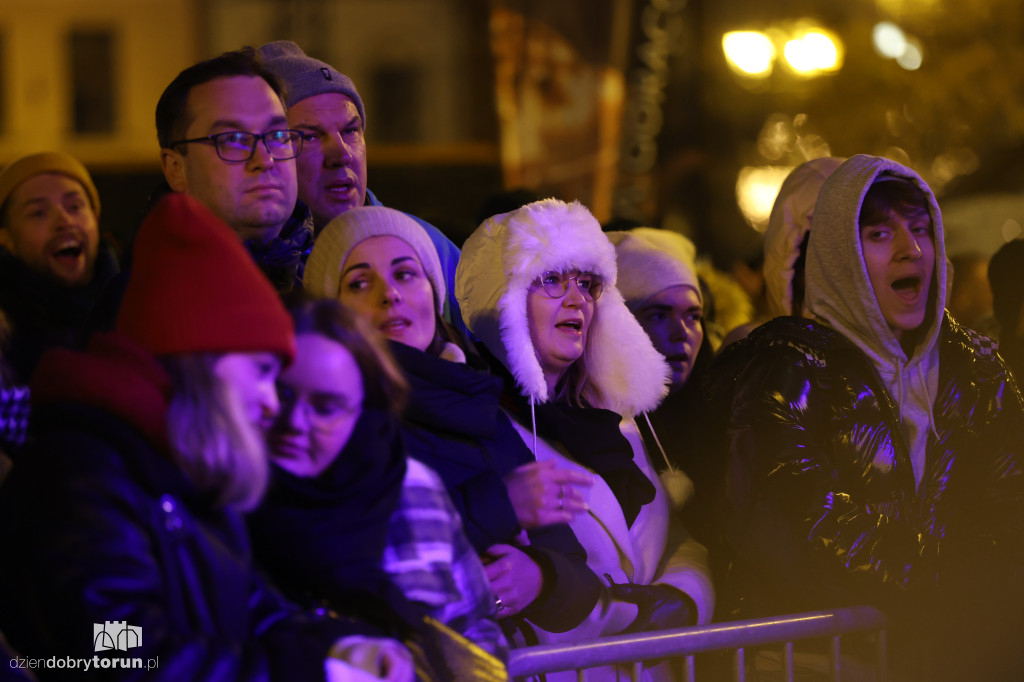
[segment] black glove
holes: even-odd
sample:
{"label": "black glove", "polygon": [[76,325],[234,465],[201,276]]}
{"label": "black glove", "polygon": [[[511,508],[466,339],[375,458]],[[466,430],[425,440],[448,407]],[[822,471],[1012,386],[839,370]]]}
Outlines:
{"label": "black glove", "polygon": [[611,596],[618,600],[636,604],[638,608],[638,615],[632,624],[620,634],[629,634],[693,626],[697,624],[698,610],[696,604],[689,596],[677,589],[666,584],[642,585],[628,583],[620,584],[612,584],[609,589]]}

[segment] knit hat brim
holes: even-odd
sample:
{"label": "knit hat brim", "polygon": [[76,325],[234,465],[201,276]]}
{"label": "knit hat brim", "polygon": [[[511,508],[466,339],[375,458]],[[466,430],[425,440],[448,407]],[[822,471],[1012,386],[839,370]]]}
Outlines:
{"label": "knit hat brim", "polygon": [[413,248],[433,288],[436,311],[441,312],[448,292],[436,248],[425,229],[407,214],[382,206],[363,206],[351,209],[334,218],[318,235],[307,263],[303,278],[303,287],[310,295],[326,298],[336,298],[340,291],[341,272],[352,250],[361,242],[373,237],[384,236],[393,236],[403,240]]}
{"label": "knit hat brim", "polygon": [[118,330],[155,355],[215,352],[271,352],[290,362],[295,353],[293,324],[273,287],[257,267],[233,231],[197,200],[182,193],[171,193],[162,199],[145,218],[135,239],[132,270],[116,323]]}
{"label": "knit hat brim", "polygon": [[61,152],[44,152],[23,157],[7,166],[0,175],[0,209],[20,185],[33,176],[45,173],[55,173],[69,177],[79,182],[85,191],[93,211],[98,219],[100,212],[100,198],[92,179],[84,165],[71,155]]}

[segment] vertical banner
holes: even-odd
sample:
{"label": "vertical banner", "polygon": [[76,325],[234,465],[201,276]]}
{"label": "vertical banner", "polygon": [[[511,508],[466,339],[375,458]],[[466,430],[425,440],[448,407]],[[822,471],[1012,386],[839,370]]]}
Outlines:
{"label": "vertical banner", "polygon": [[577,199],[588,206],[601,223],[611,219],[622,135],[622,119],[625,96],[623,66],[630,33],[632,0],[613,0],[607,4],[587,0],[536,0],[492,0],[491,41],[496,66],[495,91],[500,130],[500,147],[505,188],[521,187],[569,201]]}

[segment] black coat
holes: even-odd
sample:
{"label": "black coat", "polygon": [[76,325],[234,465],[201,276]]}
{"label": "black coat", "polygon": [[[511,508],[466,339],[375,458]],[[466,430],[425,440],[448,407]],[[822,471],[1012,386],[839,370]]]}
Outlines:
{"label": "black coat", "polygon": [[109,245],[101,240],[92,281],[83,288],[70,289],[46,278],[29,269],[23,262],[0,246],[0,309],[7,315],[11,330],[9,346],[4,354],[4,360],[13,369],[15,383],[27,384],[43,352],[53,346],[79,348],[84,345],[92,312],[105,287],[118,271],[117,261]]}
{"label": "black coat", "polygon": [[[503,380],[468,365],[447,361],[398,343],[389,346],[410,381],[411,392],[403,429],[407,453],[439,473],[462,519],[467,537],[479,553],[496,543],[514,544],[520,528],[502,477],[519,466],[536,460],[500,406]],[[545,585],[540,595],[521,615],[552,633],[571,630],[590,614],[601,594],[601,583],[586,564],[586,552],[567,524],[558,524],[528,531],[530,545],[522,548],[542,569]]]}
{"label": "black coat", "polygon": [[[238,514],[215,507],[207,496],[198,492],[168,457],[158,452],[139,432],[114,415],[84,405],[65,403],[40,409],[38,437],[0,492],[0,536],[7,547],[19,548],[4,555],[0,599],[0,625],[22,655],[42,658],[54,656],[93,658],[93,624],[119,620],[142,629],[141,647],[95,655],[158,659],[158,669],[121,671],[117,679],[218,680],[323,679],[323,658],[336,638],[366,629],[356,624],[300,611],[272,589],[252,567],[246,530]],[[75,680],[89,678],[80,669],[67,675]]]}
{"label": "black coat", "polygon": [[[976,666],[974,679],[1011,679],[983,674],[981,665],[1017,664],[1004,658],[1011,649],[970,658],[970,647],[991,646],[1004,634],[1016,637],[1021,623],[1013,604],[1020,604],[1024,571],[1024,404],[1017,386],[989,341],[959,326],[946,315],[939,338],[939,380],[922,481],[917,487],[897,406],[868,356],[840,333],[803,318],[776,318],[725,350],[717,359],[709,386],[714,413],[725,421],[720,436],[727,463],[723,528],[731,564],[723,599],[748,616],[860,604],[873,604],[892,617],[892,632],[935,645],[934,659],[954,679],[954,661]],[[953,624],[967,629],[956,634],[933,631]],[[1012,628],[996,618],[1015,618]],[[940,637],[952,637],[948,651]],[[1003,631],[976,636],[990,628]]]}

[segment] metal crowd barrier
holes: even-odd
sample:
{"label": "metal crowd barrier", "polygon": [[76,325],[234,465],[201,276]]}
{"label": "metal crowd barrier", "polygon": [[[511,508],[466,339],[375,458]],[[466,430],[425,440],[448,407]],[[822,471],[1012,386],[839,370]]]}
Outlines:
{"label": "metal crowd barrier", "polygon": [[746,648],[781,644],[783,676],[789,682],[794,680],[793,642],[797,640],[829,638],[829,675],[834,682],[841,681],[840,637],[847,634],[875,632],[875,680],[885,682],[887,667],[885,629],[885,617],[874,607],[860,606],[827,611],[802,613],[769,618],[720,623],[702,627],[684,628],[634,635],[611,636],[589,643],[566,645],[543,645],[516,649],[511,652],[509,667],[510,677],[519,679],[538,674],[575,670],[579,681],[584,680],[584,669],[613,664],[632,664],[630,679],[636,682],[642,679],[642,660],[672,658],[682,658],[682,679],[689,682],[695,681],[695,654],[725,650],[733,651],[732,669],[734,681],[745,682],[747,673]]}

